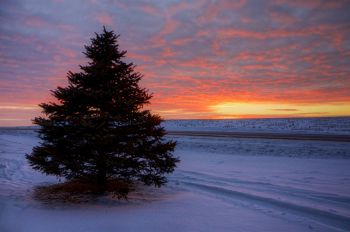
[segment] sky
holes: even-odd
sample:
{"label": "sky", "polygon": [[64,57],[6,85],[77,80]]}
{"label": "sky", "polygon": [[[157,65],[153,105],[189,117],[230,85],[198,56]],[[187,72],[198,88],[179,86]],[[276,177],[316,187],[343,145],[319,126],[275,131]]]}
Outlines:
{"label": "sky", "polygon": [[128,51],[126,60],[134,63],[137,71],[144,75],[140,85],[150,90],[153,95],[149,109],[167,119],[200,119],[295,117],[350,116],[350,0],[213,0],[156,0],[152,1],[140,0],[0,0],[0,126],[30,125],[33,118],[42,112],[37,104],[51,100],[50,91],[59,86],[67,86],[67,71],[79,72],[79,64],[85,65],[87,61],[82,52],[96,32],[101,33],[103,25],[119,34],[120,49]]}

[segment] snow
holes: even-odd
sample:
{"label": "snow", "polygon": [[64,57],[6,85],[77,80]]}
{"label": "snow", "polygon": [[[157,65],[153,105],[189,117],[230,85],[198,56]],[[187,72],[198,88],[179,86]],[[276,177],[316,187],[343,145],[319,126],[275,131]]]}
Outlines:
{"label": "snow", "polygon": [[[8,232],[76,231],[240,231],[350,231],[350,142],[336,142],[292,140],[210,138],[171,136],[179,142],[175,153],[182,160],[178,168],[169,178],[169,184],[161,189],[140,186],[131,195],[129,201],[119,201],[107,195],[87,203],[73,204],[49,204],[33,199],[33,190],[35,186],[59,182],[56,178],[40,174],[29,167],[24,157],[39,140],[30,128],[22,129],[0,129],[0,231]],[[338,133],[340,129],[332,130],[320,128],[322,132]],[[349,134],[347,130],[341,134]]]}
{"label": "snow", "polygon": [[237,132],[267,132],[288,133],[319,134],[339,134],[350,135],[350,117],[326,117],[324,118],[291,118],[269,119],[256,119],[218,120],[168,120],[163,123],[163,126],[170,131],[214,131]]}

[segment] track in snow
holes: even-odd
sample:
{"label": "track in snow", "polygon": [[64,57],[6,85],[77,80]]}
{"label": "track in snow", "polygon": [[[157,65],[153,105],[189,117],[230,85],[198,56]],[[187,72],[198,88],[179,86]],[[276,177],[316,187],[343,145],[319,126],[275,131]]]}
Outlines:
{"label": "track in snow", "polygon": [[302,189],[294,188],[290,186],[282,186],[269,183],[239,180],[234,178],[219,177],[205,173],[194,172],[190,171],[180,171],[175,179],[182,186],[190,191],[195,191],[221,199],[226,202],[236,204],[240,204],[243,206],[271,214],[278,214],[283,217],[288,214],[313,220],[330,228],[350,231],[350,217],[349,213],[350,203],[350,197],[347,197]]}

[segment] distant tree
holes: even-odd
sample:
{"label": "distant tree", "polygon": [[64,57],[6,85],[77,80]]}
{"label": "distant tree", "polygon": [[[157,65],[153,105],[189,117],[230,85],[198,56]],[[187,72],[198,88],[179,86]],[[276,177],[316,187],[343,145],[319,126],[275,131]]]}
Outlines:
{"label": "distant tree", "polygon": [[99,194],[105,192],[109,180],[118,180],[124,183],[130,183],[141,182],[147,185],[154,185],[159,187],[166,182],[165,174],[173,172],[179,160],[172,155],[175,145],[174,141],[164,139],[165,131],[161,125],[162,119],[142,107],[148,103],[152,96],[146,89],[139,87],[139,82],[144,75],[134,71],[134,64],[123,61],[126,51],[119,50],[118,37],[113,31],[107,31],[104,26],[102,34],[95,33],[95,37],[91,39],[91,44],[85,47],[85,54],[89,61],[86,66],[80,66],[81,71],[76,73],[68,72],[68,87],[59,87],[51,93],[57,100],[53,102],[39,104],[46,117],[36,117],[32,122],[40,126],[39,135],[42,140],[39,146],[34,147],[32,153],[25,156],[33,168],[49,175],[54,175],[71,180],[80,180],[89,181],[97,186]]}

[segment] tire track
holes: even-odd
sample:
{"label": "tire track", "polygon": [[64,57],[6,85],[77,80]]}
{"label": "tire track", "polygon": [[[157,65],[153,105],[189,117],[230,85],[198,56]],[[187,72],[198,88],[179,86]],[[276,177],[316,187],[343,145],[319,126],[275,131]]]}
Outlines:
{"label": "tire track", "polygon": [[[342,215],[336,212],[330,211],[326,209],[322,209],[305,204],[300,204],[285,200],[282,195],[289,197],[288,196],[288,191],[284,190],[284,191],[280,198],[278,195],[269,196],[256,194],[249,191],[245,191],[244,186],[238,185],[237,188],[232,187],[234,182],[224,178],[214,179],[210,178],[210,175],[205,175],[200,179],[200,172],[198,177],[191,175],[187,175],[185,171],[174,179],[185,187],[190,189],[191,191],[195,191],[214,196],[225,201],[243,202],[245,206],[251,207],[255,209],[259,206],[270,210],[279,211],[283,214],[291,214],[310,219],[324,225],[343,230],[350,231],[350,217]],[[267,185],[268,187],[274,195],[274,186]],[[246,182],[246,184],[255,185],[255,182]],[[293,194],[293,190],[290,188],[290,194]],[[237,181],[242,183],[246,181],[237,180]],[[307,196],[308,192],[304,192],[305,196]],[[315,203],[317,203],[317,199],[314,199]],[[303,198],[300,194],[298,197]]]}

